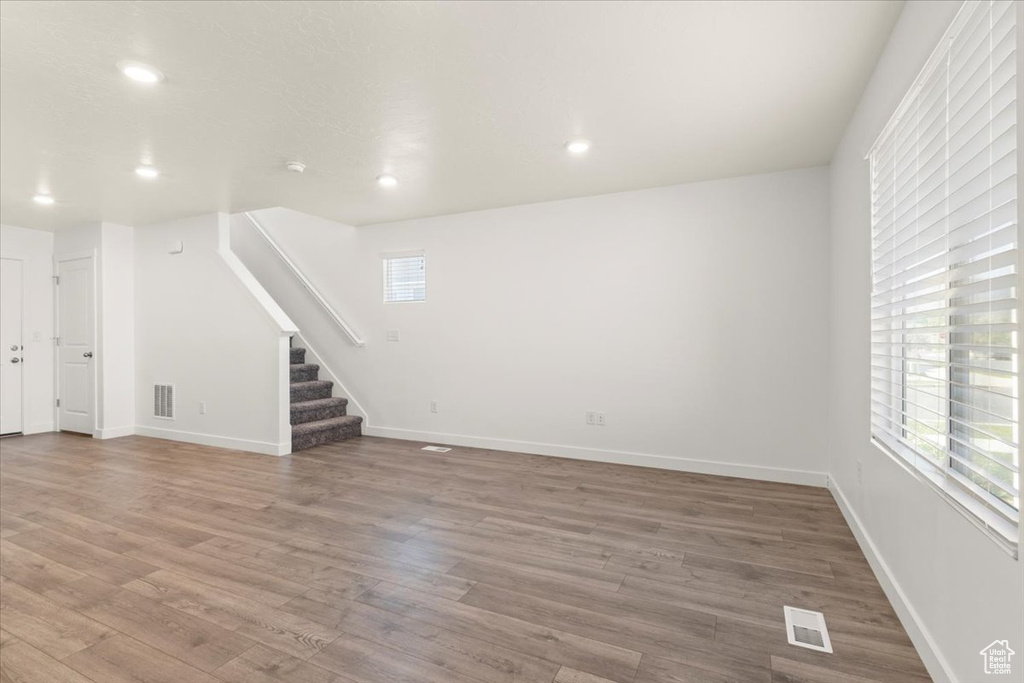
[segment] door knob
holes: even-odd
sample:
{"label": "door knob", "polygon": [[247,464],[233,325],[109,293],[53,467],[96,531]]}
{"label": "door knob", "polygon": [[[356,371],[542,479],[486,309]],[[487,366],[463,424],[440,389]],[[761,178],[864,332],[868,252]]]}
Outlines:
{"label": "door knob", "polygon": [[11,351],[17,351],[19,350],[19,346],[17,345],[11,345],[10,348]]}
{"label": "door knob", "polygon": [[21,359],[18,357],[12,357],[10,360],[10,362],[16,364],[21,362]]}
{"label": "door knob", "polygon": [[84,352],[83,355],[83,357],[87,358],[91,358],[93,357],[93,353],[91,352]]}

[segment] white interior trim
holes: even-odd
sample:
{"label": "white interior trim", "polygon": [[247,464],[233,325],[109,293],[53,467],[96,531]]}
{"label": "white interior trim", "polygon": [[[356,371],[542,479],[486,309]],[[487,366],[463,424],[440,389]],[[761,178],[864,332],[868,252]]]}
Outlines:
{"label": "white interior trim", "polygon": [[889,119],[883,127],[865,155],[866,160],[874,151],[880,142],[894,126],[898,124],[905,113],[909,105],[917,95],[923,84],[931,75],[938,66],[938,61],[949,51],[949,42],[952,36],[959,31],[966,20],[971,16],[974,6],[979,4],[978,0],[967,0],[963,4],[945,32],[915,78],[913,84],[908,90]]}
{"label": "white interior trim", "polygon": [[364,435],[413,441],[515,452],[671,470],[821,487],[827,486],[828,476],[825,472],[799,470],[691,459],[666,455],[637,453],[524,441],[370,426],[364,426]]}
{"label": "white interior trim", "polygon": [[975,498],[964,489],[955,485],[936,467],[928,464],[929,470],[914,466],[907,459],[873,436],[871,440],[871,444],[910,476],[919,481],[940,497],[944,503],[949,506],[1016,560],[1018,556],[1018,525],[1016,521],[1011,522]]}
{"label": "white interior trim", "polygon": [[[53,254],[53,277],[59,277],[61,262],[87,258],[92,258],[93,276],[93,295],[92,299],[93,319],[93,350],[99,352],[100,318],[100,269],[99,248]],[[53,375],[54,388],[53,425],[55,431],[60,431],[60,410],[55,403],[60,399],[60,349],[58,344],[54,343],[52,351],[54,364]],[[96,436],[98,430],[101,395],[99,368],[99,362],[92,363],[93,385],[93,422],[92,437]],[[58,287],[51,284],[53,300],[53,319],[54,340],[59,339],[62,333],[60,327],[60,299]],[[51,283],[56,281],[51,279]]]}
{"label": "white interior trim", "polygon": [[[243,216],[248,220],[250,224],[272,249],[293,275],[313,297],[329,316],[342,330],[355,346],[362,347],[365,343],[331,305],[320,292],[309,280],[302,271],[288,256],[258,220],[249,212],[242,212]],[[226,223],[221,229],[222,250],[232,254],[242,268],[252,277],[230,249],[230,224]],[[260,285],[260,289],[274,305],[280,310],[276,303]],[[295,325],[291,322],[292,332],[297,331]]]}
{"label": "white interior trim", "polygon": [[53,421],[49,422],[39,422],[28,425],[22,433],[24,435],[29,435],[33,434],[51,432],[55,431]]}
{"label": "white interior trim", "polygon": [[937,682],[956,681],[952,668],[942,655],[940,649],[902,589],[837,483],[829,476],[827,485],[838,505],[890,603],[893,607],[931,677]]}
{"label": "white interior trim", "polygon": [[[27,430],[30,423],[30,403],[28,399],[29,386],[32,373],[27,371],[28,365],[25,360],[25,338],[27,326],[27,298],[26,271],[30,258],[24,253],[4,250],[0,252],[0,259],[19,261],[21,265],[20,302],[20,315],[21,335],[19,342],[21,357],[21,374],[20,418],[19,433],[24,434],[31,433]],[[6,354],[8,350],[4,349],[0,351]],[[29,353],[29,361],[34,361]]]}
{"label": "white interior trim", "polygon": [[280,442],[277,455],[290,454],[292,450],[291,401],[291,366],[290,351],[292,335],[281,334],[278,339],[279,349],[277,398],[278,410],[278,428],[277,437]]}
{"label": "white interior trim", "polygon": [[[1020,101],[1024,87],[1024,28],[1024,4],[1018,0],[1015,10],[1018,14],[1016,22],[1016,41],[1018,100],[1016,106],[1018,139],[1017,154],[1018,184],[1020,181],[1020,169],[1024,168],[1024,138],[1020,131],[1024,130],[1024,108]],[[1024,245],[1024,197],[1017,196],[1017,217],[1018,245]],[[1024,526],[1018,518],[1017,531],[1017,560],[1021,561],[1019,553],[1020,549],[1024,544]],[[1024,273],[1024,249],[1019,246],[1017,252],[1018,258],[1017,267],[1018,279],[1020,273]],[[1024,297],[1017,296],[1017,321],[1024,320]],[[1024,401],[1018,401],[1017,425],[1024,424]],[[1021,379],[1018,375],[1018,395],[1020,395],[1020,387]]]}
{"label": "white interior trim", "polygon": [[426,254],[426,250],[421,248],[421,249],[406,250],[402,251],[381,252],[380,256],[383,260],[399,258],[407,258],[425,256]]}
{"label": "white interior trim", "polygon": [[109,439],[122,437],[132,435],[136,433],[136,427],[132,425],[113,428],[101,428],[96,430],[93,436],[98,439]]}
{"label": "white interior trim", "polygon": [[218,217],[218,254],[243,288],[250,294],[267,316],[269,321],[276,331],[283,335],[294,334],[298,328],[291,319],[245,266],[234,252],[230,249],[230,217],[221,213]]}
{"label": "white interior trim", "polygon": [[280,443],[275,443],[233,438],[220,436],[144,426],[137,426],[133,429],[135,434],[154,438],[239,450],[262,454],[280,456],[289,454],[291,450],[290,440]]}

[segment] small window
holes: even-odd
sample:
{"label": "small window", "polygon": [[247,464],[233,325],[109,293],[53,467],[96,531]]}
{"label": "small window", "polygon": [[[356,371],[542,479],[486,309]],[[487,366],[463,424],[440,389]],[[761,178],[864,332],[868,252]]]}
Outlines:
{"label": "small window", "polygon": [[384,255],[383,264],[384,303],[417,302],[425,301],[426,280],[425,275],[425,255],[421,252],[412,254]]}

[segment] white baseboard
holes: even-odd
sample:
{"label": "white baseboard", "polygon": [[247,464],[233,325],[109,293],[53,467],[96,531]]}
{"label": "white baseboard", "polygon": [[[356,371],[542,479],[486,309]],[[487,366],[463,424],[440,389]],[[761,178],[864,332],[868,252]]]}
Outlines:
{"label": "white baseboard", "polygon": [[291,450],[290,443],[275,443],[241,439],[198,433],[143,426],[135,426],[134,433],[138,435],[169,440],[245,451],[269,455],[279,456],[289,454]]}
{"label": "white baseboard", "polygon": [[136,434],[134,426],[123,426],[114,428],[98,429],[93,434],[94,438],[105,439],[116,438]]}
{"label": "white baseboard", "polygon": [[50,432],[54,431],[54,422],[44,422],[42,423],[36,423],[29,426],[23,431],[23,435],[28,435],[40,433]]}
{"label": "white baseboard", "polygon": [[850,527],[884,592],[892,605],[932,679],[941,683],[956,681],[952,670],[932,637],[908,599],[844,494],[833,479],[829,478],[828,487]]}
{"label": "white baseboard", "polygon": [[822,487],[827,485],[827,473],[788,469],[682,458],[670,456],[606,450],[582,447],[442,433],[426,432],[386,427],[364,426],[363,433],[369,436],[515,452],[680,471]]}

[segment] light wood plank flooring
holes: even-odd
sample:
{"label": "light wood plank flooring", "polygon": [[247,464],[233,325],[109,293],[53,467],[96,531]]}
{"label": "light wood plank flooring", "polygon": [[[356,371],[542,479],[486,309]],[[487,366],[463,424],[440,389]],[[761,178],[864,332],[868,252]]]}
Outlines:
{"label": "light wood plank flooring", "polygon": [[[926,681],[927,674],[830,495],[823,489],[463,448],[442,455],[418,450],[422,444],[364,437],[278,458],[138,437],[101,441],[63,433],[0,439],[0,662],[3,682],[460,683],[653,683]],[[782,610],[784,603],[825,612],[836,654],[821,654],[787,645]]]}

